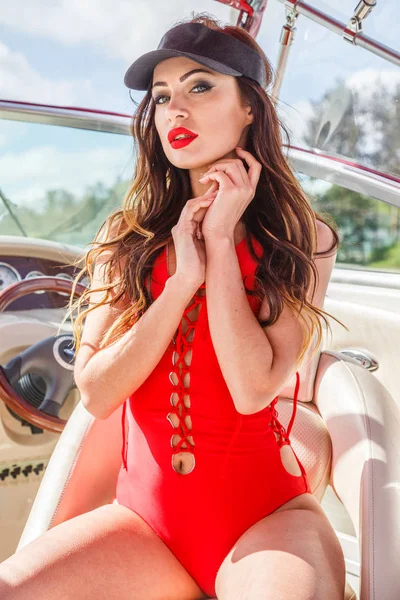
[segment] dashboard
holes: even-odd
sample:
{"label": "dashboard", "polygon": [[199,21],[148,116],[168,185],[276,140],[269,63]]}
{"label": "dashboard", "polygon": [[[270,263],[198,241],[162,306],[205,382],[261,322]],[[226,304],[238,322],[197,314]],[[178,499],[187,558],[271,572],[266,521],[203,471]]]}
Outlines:
{"label": "dashboard", "polygon": [[[45,258],[28,257],[18,256],[0,255],[0,292],[9,286],[19,281],[36,277],[45,276],[53,276],[68,280],[72,282],[80,270],[80,268],[73,265],[67,265],[60,262]],[[16,300],[5,309],[5,312],[10,311],[25,310],[41,308],[62,308],[66,306],[70,295],[58,292],[42,292],[40,291],[26,295],[22,298]],[[89,282],[87,277],[83,277],[79,280],[83,285],[88,286]]]}

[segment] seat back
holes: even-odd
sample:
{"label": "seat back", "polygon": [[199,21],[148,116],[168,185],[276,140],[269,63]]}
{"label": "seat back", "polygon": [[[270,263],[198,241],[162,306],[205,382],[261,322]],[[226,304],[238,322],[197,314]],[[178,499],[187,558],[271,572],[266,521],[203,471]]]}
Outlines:
{"label": "seat back", "polygon": [[122,441],[121,420],[122,406],[105,420],[95,419],[84,407],[80,401],[69,419],[59,439],[50,459],[34,502],[17,549],[21,548],[54,526],[78,515],[110,502],[115,492],[118,474],[121,464],[121,445]]}

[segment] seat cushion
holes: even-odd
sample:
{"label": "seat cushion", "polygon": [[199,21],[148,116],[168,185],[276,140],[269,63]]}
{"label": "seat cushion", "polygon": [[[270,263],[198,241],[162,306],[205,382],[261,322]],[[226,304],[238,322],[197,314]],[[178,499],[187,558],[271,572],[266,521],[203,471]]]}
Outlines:
{"label": "seat cushion", "polygon": [[[290,437],[293,449],[306,470],[312,492],[320,502],[329,482],[330,476],[332,453],[331,440],[327,429],[317,409],[314,404],[309,402],[305,403],[298,402],[296,416]],[[288,425],[293,412],[293,400],[280,397],[276,406],[278,412],[279,420],[286,429]]]}

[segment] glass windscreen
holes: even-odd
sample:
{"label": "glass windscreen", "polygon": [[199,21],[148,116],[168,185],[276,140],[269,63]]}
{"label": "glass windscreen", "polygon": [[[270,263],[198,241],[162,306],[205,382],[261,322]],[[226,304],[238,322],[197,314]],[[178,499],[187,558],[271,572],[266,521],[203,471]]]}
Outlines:
{"label": "glass windscreen", "polygon": [[[292,145],[309,149],[315,148],[324,153],[344,158],[385,173],[400,177],[400,67],[360,47],[345,41],[341,36],[300,14],[296,22],[295,38],[291,46],[277,106],[280,118],[290,130]],[[394,0],[377,4],[362,26],[365,34],[400,52],[398,29],[394,24],[400,19],[400,5]],[[278,52],[279,33],[285,22],[285,6],[279,2],[271,0],[268,5],[262,27],[257,38],[276,68]],[[309,3],[345,24],[349,22],[356,5],[343,0],[315,1]]]}
{"label": "glass windscreen", "polygon": [[[81,247],[92,241],[99,227],[114,208],[121,206],[132,177],[134,160],[131,136],[17,121],[0,121],[0,137],[3,141],[3,152],[0,156],[0,235],[26,236],[65,243]],[[400,272],[400,209],[373,198],[303,174],[296,174],[314,209],[328,219],[337,228],[340,238],[337,265],[352,268],[365,268]]]}
{"label": "glass windscreen", "polygon": [[129,136],[57,126],[2,120],[0,124],[0,138],[3,142],[0,158],[0,235],[12,235],[25,236],[66,243],[80,247],[93,239],[99,227],[114,208],[121,205],[132,175],[132,141]]}
{"label": "glass windscreen", "polygon": [[345,268],[376,270],[390,272],[400,272],[400,209],[375,198],[311,177],[301,174],[298,178],[315,211],[325,218],[338,231],[340,242],[337,257],[337,264]]}

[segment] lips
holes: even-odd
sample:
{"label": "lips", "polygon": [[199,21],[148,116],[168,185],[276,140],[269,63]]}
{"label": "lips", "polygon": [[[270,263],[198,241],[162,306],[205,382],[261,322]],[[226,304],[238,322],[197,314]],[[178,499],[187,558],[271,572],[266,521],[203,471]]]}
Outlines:
{"label": "lips", "polygon": [[[179,148],[187,145],[193,141],[198,135],[187,129],[182,127],[172,129],[168,133],[168,139],[170,143],[173,148]],[[174,138],[180,134],[184,134],[190,136],[190,137],[174,141]]]}

